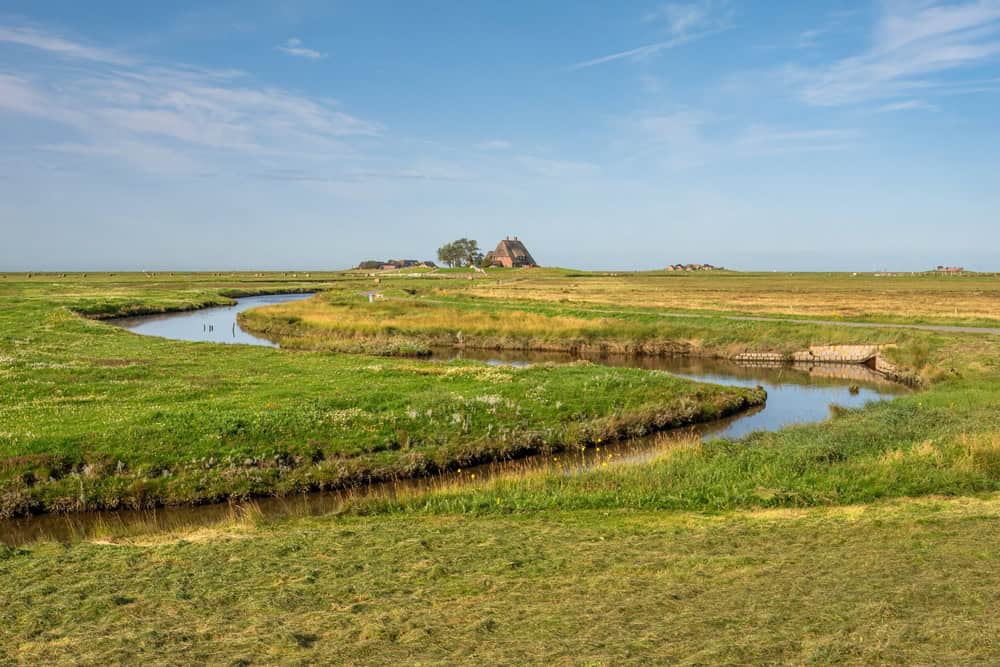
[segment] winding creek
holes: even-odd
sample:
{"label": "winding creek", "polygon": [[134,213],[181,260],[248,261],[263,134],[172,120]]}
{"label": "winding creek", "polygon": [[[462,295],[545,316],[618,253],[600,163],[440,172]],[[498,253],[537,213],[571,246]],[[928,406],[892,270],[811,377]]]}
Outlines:
{"label": "winding creek", "polygon": [[278,347],[275,343],[248,333],[238,326],[236,320],[239,313],[252,308],[307,299],[313,297],[312,293],[265,295],[237,298],[234,305],[179,312],[112,319],[107,322],[139,334],[193,342],[210,342],[232,344],[245,344],[274,347]]}
{"label": "winding creek", "polygon": [[[817,365],[792,365],[749,366],[713,359],[642,357],[587,357],[594,363],[664,371],[697,381],[740,386],[763,386],[769,395],[765,406],[719,421],[681,428],[592,450],[555,456],[539,455],[426,478],[401,480],[338,492],[315,493],[291,497],[258,499],[246,504],[235,503],[187,507],[170,507],[144,511],[93,512],[64,515],[47,515],[0,521],[0,542],[15,546],[42,538],[66,541],[112,535],[131,535],[184,530],[217,525],[247,512],[271,518],[318,515],[338,511],[347,499],[369,494],[393,494],[481,481],[497,475],[514,475],[554,466],[568,474],[591,468],[611,460],[621,463],[646,461],[679,439],[722,437],[737,438],[758,430],[776,430],[786,426],[827,420],[833,405],[850,408],[888,399],[909,391],[863,366]],[[236,322],[237,314],[249,308],[309,298],[311,294],[287,294],[240,298],[235,305],[186,312],[117,319],[110,322],[139,334],[180,340],[277,346],[242,330]],[[463,359],[495,364],[567,363],[581,358],[572,354],[511,351],[458,350],[436,349],[428,362]]]}

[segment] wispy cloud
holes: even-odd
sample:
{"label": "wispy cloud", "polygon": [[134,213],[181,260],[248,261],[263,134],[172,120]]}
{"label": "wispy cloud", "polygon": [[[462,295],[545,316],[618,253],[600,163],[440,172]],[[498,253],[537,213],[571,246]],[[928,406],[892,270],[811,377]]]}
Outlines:
{"label": "wispy cloud", "polygon": [[684,110],[666,114],[644,114],[632,121],[632,129],[637,132],[636,142],[644,148],[633,155],[630,161],[655,160],[670,169],[679,170],[727,160],[751,158],[766,155],[837,151],[849,149],[858,140],[858,132],[853,129],[829,128],[793,128],[754,124],[736,130],[728,129],[729,120],[716,114],[693,110]]}
{"label": "wispy cloud", "polygon": [[668,149],[672,152],[692,155],[702,150],[706,146],[706,142],[702,135],[705,127],[712,121],[714,115],[703,112],[686,110],[665,114],[650,114],[642,115],[636,122],[636,126],[645,139]]}
{"label": "wispy cloud", "polygon": [[886,113],[921,110],[930,111],[937,111],[940,109],[935,105],[930,104],[921,100],[912,99],[884,105],[875,109],[875,113]]}
{"label": "wispy cloud", "polygon": [[579,177],[592,176],[600,173],[601,169],[598,165],[590,162],[547,158],[535,156],[520,156],[517,161],[532,173],[549,178]]}
{"label": "wispy cloud", "polygon": [[324,58],[325,54],[310,48],[306,48],[301,40],[293,37],[288,39],[285,43],[277,48],[284,53],[294,56],[308,59],[317,60]]}
{"label": "wispy cloud", "polygon": [[860,10],[839,10],[829,14],[826,18],[825,22],[817,27],[811,28],[803,31],[799,34],[798,39],[797,47],[805,49],[817,46],[833,34],[841,31],[845,28],[846,24],[860,14]]}
{"label": "wispy cloud", "polygon": [[0,74],[0,111],[30,116],[63,126],[68,140],[46,146],[46,151],[124,158],[152,169],[174,170],[208,159],[221,159],[238,154],[269,162],[300,158],[321,160],[347,150],[342,143],[349,138],[379,135],[380,126],[343,112],[336,103],[309,98],[272,86],[259,85],[241,72],[209,70],[173,64],[154,64],[121,57],[115,51],[80,45],[60,36],[33,30],[0,27],[0,38],[30,34],[31,45],[54,57],[70,60],[61,67],[57,61],[45,62],[44,78],[30,70]]}
{"label": "wispy cloud", "polygon": [[476,180],[474,176],[460,166],[434,162],[419,161],[413,165],[397,168],[366,169],[353,167],[322,173],[300,169],[271,169],[258,172],[256,177],[277,181],[308,182],[334,184],[339,183],[356,184],[376,182],[409,181],[430,181],[456,183],[470,183]]}
{"label": "wispy cloud", "polygon": [[631,58],[640,59],[665,50],[671,49],[712,34],[718,31],[711,31],[694,35],[688,35],[654,43],[618,52],[579,62],[570,66],[570,70],[579,70],[619,60]]}
{"label": "wispy cloud", "polygon": [[90,143],[76,143],[72,142],[48,144],[39,147],[42,151],[85,158],[111,159],[143,169],[150,170],[160,173],[185,174],[193,174],[204,173],[204,167],[201,162],[188,156],[183,152],[152,142],[139,139],[121,139],[114,142]]}
{"label": "wispy cloud", "polygon": [[579,70],[623,59],[637,60],[705,38],[728,29],[730,22],[729,13],[719,11],[720,3],[709,0],[702,0],[698,2],[682,4],[665,4],[644,17],[644,22],[658,25],[668,36],[667,38],[640,46],[619,51],[578,62],[570,66],[569,70]]}
{"label": "wispy cloud", "polygon": [[910,96],[916,91],[933,88],[941,83],[939,76],[946,72],[973,67],[1000,57],[1000,0],[977,0],[972,2],[954,3],[915,1],[889,3],[875,28],[872,47],[865,52],[818,68],[788,67],[786,73],[788,80],[799,88],[801,99],[813,106],[835,106]]}
{"label": "wispy cloud", "polygon": [[745,154],[771,154],[840,151],[847,149],[856,143],[858,132],[852,129],[799,129],[777,128],[765,125],[753,125],[741,133],[733,145],[744,150]]}
{"label": "wispy cloud", "polygon": [[824,27],[805,30],[800,33],[798,45],[801,48],[806,48],[814,46],[819,43],[820,39],[831,31],[829,29]]}
{"label": "wispy cloud", "polygon": [[987,93],[1000,92],[1000,78],[992,78],[988,79],[967,79],[952,83],[938,83],[934,85],[932,89],[935,95],[942,96],[955,96]]}
{"label": "wispy cloud", "polygon": [[87,45],[76,42],[28,27],[6,27],[0,26],[0,42],[5,42],[47,51],[54,54],[71,58],[111,64],[124,65],[130,64],[132,60],[124,55],[110,50]]}
{"label": "wispy cloud", "polygon": [[36,88],[27,77],[4,74],[0,74],[0,110],[32,115],[49,116],[54,110],[48,106],[49,102],[47,96]]}
{"label": "wispy cloud", "polygon": [[475,147],[480,150],[491,151],[504,151],[509,150],[512,146],[511,142],[506,140],[494,139],[478,143]]}
{"label": "wispy cloud", "polygon": [[648,23],[662,23],[671,35],[680,36],[700,31],[713,22],[712,3],[707,0],[684,4],[669,3],[661,6],[646,15],[643,20]]}

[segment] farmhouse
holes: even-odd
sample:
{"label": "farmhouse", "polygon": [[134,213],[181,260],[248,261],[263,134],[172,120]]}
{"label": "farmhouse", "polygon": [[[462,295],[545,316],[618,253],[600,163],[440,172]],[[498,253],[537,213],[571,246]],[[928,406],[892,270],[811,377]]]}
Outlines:
{"label": "farmhouse", "polygon": [[710,271],[725,270],[724,267],[720,267],[709,264],[674,264],[666,266],[666,271]]}
{"label": "farmhouse", "polygon": [[515,236],[506,238],[498,243],[497,248],[486,255],[485,261],[488,266],[496,266],[509,268],[520,267],[535,267],[537,264],[524,244]]}

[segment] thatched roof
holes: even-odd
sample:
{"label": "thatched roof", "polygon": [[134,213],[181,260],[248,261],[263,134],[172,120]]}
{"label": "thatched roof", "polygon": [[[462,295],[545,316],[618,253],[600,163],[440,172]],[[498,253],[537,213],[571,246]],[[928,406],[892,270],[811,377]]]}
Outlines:
{"label": "thatched roof", "polygon": [[511,238],[509,237],[498,243],[497,247],[490,255],[491,259],[498,260],[501,258],[509,258],[515,266],[536,266],[537,264],[526,247],[523,242],[516,237]]}

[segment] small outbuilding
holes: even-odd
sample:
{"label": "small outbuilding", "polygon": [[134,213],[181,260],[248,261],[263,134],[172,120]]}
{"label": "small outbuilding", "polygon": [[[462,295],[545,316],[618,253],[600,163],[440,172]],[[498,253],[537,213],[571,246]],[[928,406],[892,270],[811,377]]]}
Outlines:
{"label": "small outbuilding", "polygon": [[515,236],[506,238],[498,243],[497,248],[487,254],[485,259],[487,266],[493,266],[510,268],[525,267],[535,267],[537,264],[522,241]]}

